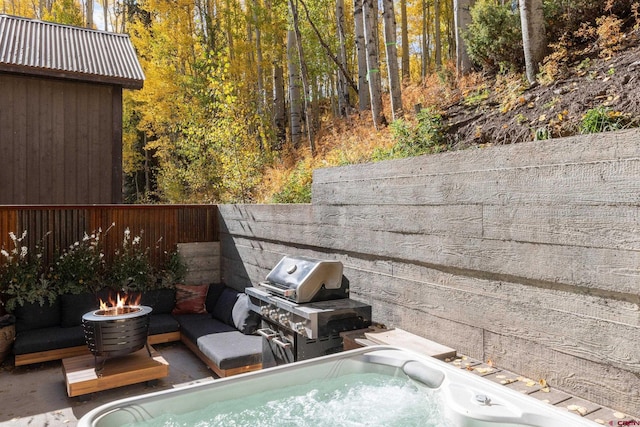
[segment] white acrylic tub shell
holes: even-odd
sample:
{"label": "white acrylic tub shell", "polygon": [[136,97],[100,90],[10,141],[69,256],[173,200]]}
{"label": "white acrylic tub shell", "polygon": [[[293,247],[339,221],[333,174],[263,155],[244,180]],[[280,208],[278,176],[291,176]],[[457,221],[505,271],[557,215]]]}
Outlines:
{"label": "white acrylic tub shell", "polygon": [[379,372],[384,369],[402,373],[431,389],[440,389],[443,403],[443,412],[453,424],[461,427],[492,426],[574,427],[599,425],[572,413],[558,408],[435,359],[398,348],[385,346],[374,346],[344,352],[236,376],[120,400],[103,405],[91,411],[80,419],[78,427],[113,427],[151,420],[164,414],[183,414],[199,410],[217,402],[246,397],[248,389],[255,394],[276,388],[304,384],[310,381],[357,373]]}

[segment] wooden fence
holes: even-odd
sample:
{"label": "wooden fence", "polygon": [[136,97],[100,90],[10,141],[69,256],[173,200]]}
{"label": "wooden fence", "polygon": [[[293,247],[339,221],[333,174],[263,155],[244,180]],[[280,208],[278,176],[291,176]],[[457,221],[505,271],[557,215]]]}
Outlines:
{"label": "wooden fence", "polygon": [[9,233],[14,233],[18,239],[27,232],[22,244],[32,250],[38,245],[42,245],[44,262],[48,263],[59,250],[66,248],[83,238],[86,233],[90,235],[101,230],[106,257],[122,245],[125,229],[129,228],[132,236],[140,236],[142,247],[150,247],[150,257],[153,264],[158,265],[162,262],[164,253],[176,250],[176,243],[205,242],[218,241],[218,209],[216,205],[132,205],[38,206],[0,206],[0,244],[2,248],[9,251],[15,248]]}

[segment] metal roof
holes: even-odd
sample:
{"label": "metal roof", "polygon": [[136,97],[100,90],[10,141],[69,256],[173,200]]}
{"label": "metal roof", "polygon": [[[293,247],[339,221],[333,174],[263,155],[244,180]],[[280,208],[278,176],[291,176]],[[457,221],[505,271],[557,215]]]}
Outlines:
{"label": "metal roof", "polygon": [[0,71],[39,75],[119,85],[124,87],[138,89],[143,86],[144,74],[128,35],[99,31],[83,28],[0,14]]}

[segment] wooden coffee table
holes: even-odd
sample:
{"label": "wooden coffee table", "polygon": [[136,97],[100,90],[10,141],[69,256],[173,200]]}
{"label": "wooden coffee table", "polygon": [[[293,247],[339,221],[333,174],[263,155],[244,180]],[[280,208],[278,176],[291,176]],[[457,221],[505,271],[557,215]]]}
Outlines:
{"label": "wooden coffee table", "polygon": [[100,376],[96,375],[94,356],[90,354],[63,359],[62,363],[68,396],[73,397],[114,388],[162,378],[169,375],[169,363],[150,346],[151,358],[145,348],[129,355],[106,360]]}

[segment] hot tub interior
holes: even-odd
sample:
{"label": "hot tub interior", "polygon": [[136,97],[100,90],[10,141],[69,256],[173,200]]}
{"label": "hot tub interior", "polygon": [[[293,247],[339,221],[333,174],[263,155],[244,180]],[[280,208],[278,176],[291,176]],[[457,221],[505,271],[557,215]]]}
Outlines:
{"label": "hot tub interior", "polygon": [[198,425],[202,427],[230,425],[272,426],[334,426],[338,425],[371,426],[512,426],[525,425],[550,427],[584,426],[586,422],[578,417],[435,360],[398,349],[385,347],[369,347],[220,380],[113,402],[91,411],[80,420],[79,427]]}

